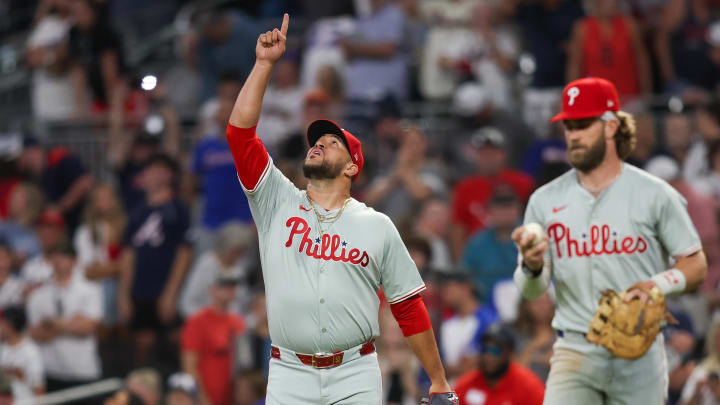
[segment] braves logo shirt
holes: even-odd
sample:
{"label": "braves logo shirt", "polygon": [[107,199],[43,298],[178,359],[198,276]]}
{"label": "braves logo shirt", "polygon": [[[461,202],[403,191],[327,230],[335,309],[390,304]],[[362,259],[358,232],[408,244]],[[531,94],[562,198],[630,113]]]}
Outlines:
{"label": "braves logo shirt", "polygon": [[[247,147],[238,148],[238,139],[247,139],[249,130],[228,126],[228,138],[236,160],[240,181],[247,196],[258,232],[262,269],[265,285],[270,336],[274,344],[301,353],[332,352],[358,346],[379,335],[377,290],[382,286],[390,304],[399,302],[424,290],[425,286],[391,219],[354,199],[350,200],[338,220],[332,224],[323,224],[323,233],[304,190],[299,190],[276,168],[259,141],[254,142],[253,152],[248,152]],[[249,153],[257,160],[250,166],[237,160]],[[335,210],[322,213],[333,217],[339,210]]]}
{"label": "braves logo shirt", "polygon": [[556,288],[557,304],[552,326],[557,329],[585,333],[596,309],[601,292],[606,289],[620,291],[669,268],[673,257],[683,257],[701,250],[700,240],[688,214],[684,198],[667,183],[629,164],[623,164],[620,176],[596,198],[581,185],[574,169],[537,190],[530,198],[524,219],[525,225],[536,221],[546,230],[550,247],[545,259],[551,263],[553,282]]}

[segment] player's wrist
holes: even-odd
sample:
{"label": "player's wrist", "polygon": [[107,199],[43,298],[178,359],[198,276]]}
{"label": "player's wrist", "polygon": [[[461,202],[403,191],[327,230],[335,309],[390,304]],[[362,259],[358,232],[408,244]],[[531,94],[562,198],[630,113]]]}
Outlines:
{"label": "player's wrist", "polygon": [[523,272],[524,272],[529,276],[533,278],[537,278],[542,272],[544,266],[540,264],[539,268],[531,267],[524,259],[521,264],[521,268]]}
{"label": "player's wrist", "polygon": [[659,273],[651,277],[650,279],[665,296],[672,294],[678,294],[685,291],[687,282],[683,273],[679,270],[673,267],[672,269]]}

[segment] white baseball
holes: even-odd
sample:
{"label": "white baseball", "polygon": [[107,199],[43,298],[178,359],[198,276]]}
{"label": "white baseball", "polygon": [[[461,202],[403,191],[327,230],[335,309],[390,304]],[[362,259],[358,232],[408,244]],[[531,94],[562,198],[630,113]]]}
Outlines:
{"label": "white baseball", "polygon": [[533,235],[533,238],[531,239],[530,246],[534,246],[542,241],[544,236],[545,232],[543,228],[540,224],[536,223],[530,223],[524,227],[522,238],[530,237],[526,235]]}

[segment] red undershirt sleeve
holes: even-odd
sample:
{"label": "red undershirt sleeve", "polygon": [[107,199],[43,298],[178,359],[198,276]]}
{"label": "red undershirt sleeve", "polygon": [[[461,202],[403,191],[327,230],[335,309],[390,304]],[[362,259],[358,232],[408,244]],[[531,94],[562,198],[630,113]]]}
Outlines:
{"label": "red undershirt sleeve", "polygon": [[391,312],[398,323],[403,333],[403,336],[407,337],[428,330],[432,327],[427,309],[420,295],[418,294],[404,300],[390,305]]}
{"label": "red undershirt sleeve", "polygon": [[269,156],[262,142],[258,137],[256,133],[256,126],[249,128],[239,128],[228,124],[226,134],[229,147],[233,156],[238,176],[244,188],[249,191],[253,191],[260,181],[267,168],[269,160]]}

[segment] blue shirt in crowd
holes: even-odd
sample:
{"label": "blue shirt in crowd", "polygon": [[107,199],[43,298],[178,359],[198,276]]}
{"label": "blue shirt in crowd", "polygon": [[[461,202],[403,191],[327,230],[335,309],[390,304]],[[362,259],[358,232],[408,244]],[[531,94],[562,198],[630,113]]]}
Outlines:
{"label": "blue shirt in crowd", "polygon": [[202,221],[205,228],[213,230],[232,220],[251,222],[251,215],[247,199],[238,180],[236,169],[231,152],[225,140],[214,137],[210,137],[201,141],[196,147],[193,153],[192,172],[202,179],[205,203]]}
{"label": "blue shirt in crowd", "polygon": [[499,241],[494,228],[490,228],[476,234],[467,242],[462,258],[462,263],[470,272],[476,285],[480,290],[485,303],[492,306],[492,292],[494,287],[498,282],[512,277],[513,272],[517,265],[517,250],[513,240]]}
{"label": "blue shirt in crowd", "polygon": [[144,202],[137,205],[130,215],[128,226],[125,237],[125,244],[133,248],[135,253],[134,276],[131,297],[137,300],[155,300],[159,298],[169,277],[178,249],[185,244],[189,244],[188,233],[190,222],[189,210],[178,198],[160,205],[151,206]]}

